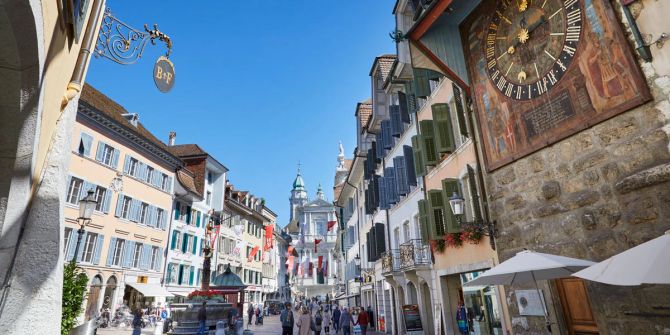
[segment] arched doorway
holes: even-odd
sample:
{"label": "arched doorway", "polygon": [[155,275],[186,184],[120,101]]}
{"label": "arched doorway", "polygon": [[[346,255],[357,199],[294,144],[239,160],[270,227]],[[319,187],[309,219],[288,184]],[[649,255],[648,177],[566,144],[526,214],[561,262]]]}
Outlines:
{"label": "arched doorway", "polygon": [[408,299],[407,303],[410,304],[418,304],[418,296],[416,288],[412,282],[409,282],[407,286],[408,292]]}
{"label": "arched doorway", "polygon": [[430,289],[426,282],[421,285],[422,300],[423,302],[421,307],[423,310],[423,315],[425,315],[425,318],[421,317],[424,325],[424,329],[428,329],[428,333],[433,333],[434,328],[433,307],[431,298]]}
{"label": "arched doorway", "polygon": [[98,308],[101,290],[102,290],[102,278],[100,275],[96,275],[93,279],[90,286],[87,302],[87,305],[85,313],[85,320],[87,321],[92,319],[96,317],[98,313]]}
{"label": "arched doorway", "polygon": [[110,309],[113,313],[117,286],[117,281],[114,275],[108,278],[103,297],[102,309]]}

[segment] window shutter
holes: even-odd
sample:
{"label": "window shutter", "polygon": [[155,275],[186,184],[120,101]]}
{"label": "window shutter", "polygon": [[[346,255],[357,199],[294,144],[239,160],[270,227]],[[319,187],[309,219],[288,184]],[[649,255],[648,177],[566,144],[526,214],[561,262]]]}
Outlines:
{"label": "window shutter", "polygon": [[480,205],[478,192],[477,185],[477,176],[473,168],[469,165],[467,165],[468,176],[468,180],[470,189],[470,194],[473,207],[474,216],[476,221],[481,220],[482,218],[482,213]]}
{"label": "window shutter", "polygon": [[372,253],[372,247],[371,249],[372,242],[371,235],[371,231],[367,231],[369,232],[366,232],[366,250],[368,261],[368,262],[372,262],[374,261],[374,257]]}
{"label": "window shutter", "polygon": [[117,167],[120,154],[120,151],[117,149],[113,149],[113,151],[111,163],[111,167],[115,169]]}
{"label": "window shutter", "polygon": [[425,165],[423,162],[423,156],[421,148],[422,144],[421,135],[416,135],[412,137],[413,161],[413,168],[415,173],[417,177],[424,176],[426,172]]}
{"label": "window shutter", "polygon": [[175,202],[175,210],[174,219],[176,220],[180,218],[180,202]]}
{"label": "window shutter", "polygon": [[415,163],[414,152],[412,146],[404,145],[403,148],[404,157],[407,180],[408,185],[417,186],[417,175],[415,169]]}
{"label": "window shutter", "polygon": [[189,285],[193,285],[194,277],[194,268],[195,267],[191,266],[189,268]]}
{"label": "window shutter", "polygon": [[398,202],[399,198],[396,187],[396,182],[394,168],[392,167],[387,167],[384,172],[386,183],[386,188],[388,207],[391,207],[390,204],[394,204]]}
{"label": "window shutter", "polygon": [[113,262],[114,250],[117,242],[117,238],[113,237],[110,240],[107,257],[106,266],[111,266]]}
{"label": "window shutter", "polygon": [[411,123],[410,112],[410,110],[408,106],[407,96],[402,92],[398,92],[399,107],[400,111],[401,121],[408,124]]}
{"label": "window shutter", "polygon": [[103,245],[104,239],[104,235],[102,234],[98,234],[97,236],[96,243],[94,247],[93,255],[92,264],[99,264],[101,251]]}
{"label": "window shutter", "polygon": [[462,95],[461,96],[461,91],[458,86],[454,83],[452,83],[454,98],[454,103],[458,119],[460,134],[463,136],[468,137],[468,134],[466,121],[465,106]]}
{"label": "window shutter", "polygon": [[405,161],[405,157],[401,156],[397,156],[399,157],[394,157],[393,161],[396,184],[397,193],[400,195],[407,195],[409,192],[409,186],[407,172],[407,167]]}
{"label": "window shutter", "polygon": [[381,223],[375,223],[374,230],[375,228],[375,235],[376,257],[376,261],[380,258],[382,253],[386,251],[385,238],[385,224]]}
{"label": "window shutter", "polygon": [[158,249],[156,262],[155,262],[153,270],[156,271],[160,271],[160,269],[162,265],[163,259],[163,255],[164,249],[161,247],[158,248]]}
{"label": "window shutter", "polygon": [[151,262],[152,250],[152,246],[150,245],[144,244],[146,245],[143,245],[145,257],[144,256],[143,269],[147,270],[151,270]]}
{"label": "window shutter", "polygon": [[414,92],[416,96],[424,98],[431,95],[431,91],[430,86],[428,75],[430,70],[417,68],[413,68],[413,74]]}
{"label": "window shutter", "polygon": [[[199,248],[198,255],[201,256],[203,255],[204,245],[204,238],[201,238],[200,240],[200,244]],[[221,245],[220,247],[222,247]]]}
{"label": "window shutter", "polygon": [[452,153],[455,149],[455,143],[451,117],[450,116],[450,112],[448,104],[440,103],[431,105],[433,119],[433,123],[435,127],[435,141],[438,151],[444,153]]}
{"label": "window shutter", "polygon": [[163,210],[163,215],[161,216],[161,220],[159,224],[160,225],[160,229],[165,230],[166,230],[167,212]]}
{"label": "window shutter", "polygon": [[462,195],[463,194],[460,188],[460,182],[456,179],[447,178],[447,179],[442,180],[442,186],[444,199],[445,215],[446,226],[447,232],[452,233],[461,232],[461,227],[458,223],[449,205],[448,200],[451,195],[455,192],[457,192]]}
{"label": "window shutter", "polygon": [[196,227],[200,227],[201,217],[201,213],[198,211],[196,211],[196,218],[195,223]]}
{"label": "window shutter", "polygon": [[135,242],[133,241],[126,240],[124,251],[122,266],[128,268],[126,267],[131,267],[134,256]]}
{"label": "window shutter", "polygon": [[188,234],[183,234],[182,245],[181,251],[184,253],[188,252],[187,251],[188,243],[188,239],[189,241],[190,235]]}
{"label": "window shutter", "polygon": [[375,142],[373,142],[373,146],[375,153],[375,158],[378,157],[384,157],[385,151],[384,153],[384,148],[382,135],[380,132],[379,134],[375,134]]}
{"label": "window shutter", "polygon": [[96,157],[95,159],[100,162],[104,161],[103,160],[104,155],[104,151],[105,143],[99,140],[96,153]]}
{"label": "window shutter", "polygon": [[84,148],[84,154],[85,156],[90,157],[93,138],[91,135],[82,132],[81,135],[81,143],[83,144]]}
{"label": "window shutter", "polygon": [[167,186],[165,190],[167,192],[172,192],[173,181],[173,177],[169,176],[167,176],[168,181]]}
{"label": "window shutter", "polygon": [[109,209],[111,202],[112,192],[110,189],[106,189],[105,192],[103,207],[102,208],[104,213],[107,214],[109,213]]}
{"label": "window shutter", "polygon": [[66,201],[70,201],[69,200],[68,198],[71,184],[72,177],[71,175],[67,175],[66,180],[65,187],[66,197]]}
{"label": "window shutter", "polygon": [[375,208],[379,207],[380,203],[380,178],[382,178],[378,175],[374,175],[372,180],[373,182],[373,189],[371,194],[372,198],[372,202],[373,206],[372,205],[373,210],[373,212]]}
{"label": "window shutter", "polygon": [[436,166],[439,158],[437,154],[436,145],[434,134],[433,120],[420,120],[421,140],[421,146],[422,162],[427,166]]}
{"label": "window shutter", "polygon": [[130,220],[135,222],[139,222],[141,202],[140,201],[136,199],[132,199],[131,201]]}
{"label": "window shutter", "polygon": [[421,239],[425,242],[429,242],[429,221],[427,215],[427,205],[426,200],[422,199],[418,201],[419,216]]}
{"label": "window shutter", "polygon": [[93,184],[92,184],[87,181],[83,181],[82,186],[80,189],[79,196],[79,198],[80,200],[87,196],[87,192],[92,188]]}
{"label": "window shutter", "polygon": [[388,150],[392,149],[393,145],[393,137],[391,133],[391,121],[389,120],[385,120],[381,121],[381,132],[383,145],[384,149]]}
{"label": "window shutter", "polygon": [[124,174],[128,174],[129,172],[131,160],[131,158],[130,156],[126,154],[124,159],[124,163],[123,172]]}
{"label": "window shutter", "polygon": [[444,206],[444,202],[442,190],[428,190],[429,206],[429,218],[431,221],[429,233],[432,239],[441,238],[445,233]]}
{"label": "window shutter", "polygon": [[380,179],[379,177],[379,206],[377,206],[381,209],[388,209],[389,207],[388,196],[386,181],[387,180],[385,177],[381,177]]}
{"label": "window shutter", "polygon": [[187,206],[186,219],[186,224],[191,224],[191,207],[189,206]]}
{"label": "window shutter", "polygon": [[197,244],[198,240],[198,238],[197,236],[193,236],[192,253],[193,255],[197,255],[198,254],[197,250],[198,248]]}
{"label": "window shutter", "polygon": [[179,233],[178,231],[174,230],[172,233],[172,239],[170,247],[170,250],[175,250],[177,246],[177,241]]}
{"label": "window shutter", "polygon": [[395,137],[400,137],[403,132],[403,124],[401,116],[400,106],[396,105],[391,105],[393,106],[389,106],[390,121],[391,135]]}
{"label": "window shutter", "polygon": [[120,217],[122,213],[122,209],[124,197],[123,193],[119,193],[117,199],[117,203],[115,211],[115,215],[116,217]]}
{"label": "window shutter", "polygon": [[79,236],[78,230],[74,229],[73,228],[70,237],[69,243],[65,258],[65,262],[70,262],[72,259],[74,255],[78,234]]}
{"label": "window shutter", "polygon": [[416,96],[414,92],[413,82],[406,82],[405,84],[405,88],[407,103],[408,114],[415,113],[417,110],[417,105]]}

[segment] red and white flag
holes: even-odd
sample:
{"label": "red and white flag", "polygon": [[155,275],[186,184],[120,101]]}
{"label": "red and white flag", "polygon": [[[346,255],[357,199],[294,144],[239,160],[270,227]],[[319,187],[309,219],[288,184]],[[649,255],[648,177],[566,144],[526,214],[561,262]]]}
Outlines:
{"label": "red and white flag", "polygon": [[336,225],[337,221],[328,221],[327,226],[327,231],[331,231],[334,226]]}
{"label": "red and white flag", "polygon": [[268,225],[266,226],[265,227],[265,242],[264,246],[263,251],[266,251],[272,248],[273,242],[273,230],[274,226],[272,225]]}
{"label": "red and white flag", "polygon": [[321,244],[322,239],[316,239],[315,237],[314,242],[314,250],[315,254],[317,251],[318,253],[317,248],[319,244],[320,242]]}
{"label": "red and white flag", "polygon": [[259,248],[258,246],[254,246],[254,247],[250,253],[249,257],[248,258],[248,262],[251,262],[256,254],[259,250]]}

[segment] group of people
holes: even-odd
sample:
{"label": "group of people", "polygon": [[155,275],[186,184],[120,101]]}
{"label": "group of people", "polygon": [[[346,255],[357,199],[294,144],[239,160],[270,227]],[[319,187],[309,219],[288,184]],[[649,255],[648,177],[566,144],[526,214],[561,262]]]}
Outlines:
{"label": "group of people", "polygon": [[352,307],[351,310],[347,307],[340,307],[336,305],[324,304],[319,302],[312,301],[308,303],[300,303],[294,312],[290,303],[286,303],[285,308],[280,315],[280,320],[282,327],[282,335],[294,335],[294,325],[299,329],[297,335],[310,335],[311,332],[315,335],[324,335],[337,334],[345,335],[358,334],[365,335],[368,329],[371,325],[371,308],[369,307],[370,313],[361,307]]}
{"label": "group of people", "polygon": [[262,325],[263,323],[263,316],[268,314],[267,306],[263,309],[262,310],[260,305],[254,306],[253,304],[249,304],[249,308],[247,309],[248,321],[248,326],[252,325],[252,320],[254,316],[256,317],[255,322],[256,325]]}

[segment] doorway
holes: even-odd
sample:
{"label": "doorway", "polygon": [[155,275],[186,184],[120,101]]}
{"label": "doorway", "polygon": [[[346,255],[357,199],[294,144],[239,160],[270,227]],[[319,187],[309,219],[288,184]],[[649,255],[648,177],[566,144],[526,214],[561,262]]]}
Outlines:
{"label": "doorway", "polygon": [[102,278],[97,274],[93,279],[90,286],[85,314],[85,320],[87,321],[92,319],[96,317],[98,313],[98,308],[101,290],[102,288]]}
{"label": "doorway", "polygon": [[102,308],[105,309],[109,309],[114,312],[114,301],[116,290],[117,285],[117,281],[115,277],[111,276],[112,277],[108,278],[105,290],[103,297],[103,301]]}
{"label": "doorway", "polygon": [[559,295],[567,328],[570,335],[588,335],[599,334],[597,324],[593,315],[584,280],[577,278],[562,278],[555,281]]}

